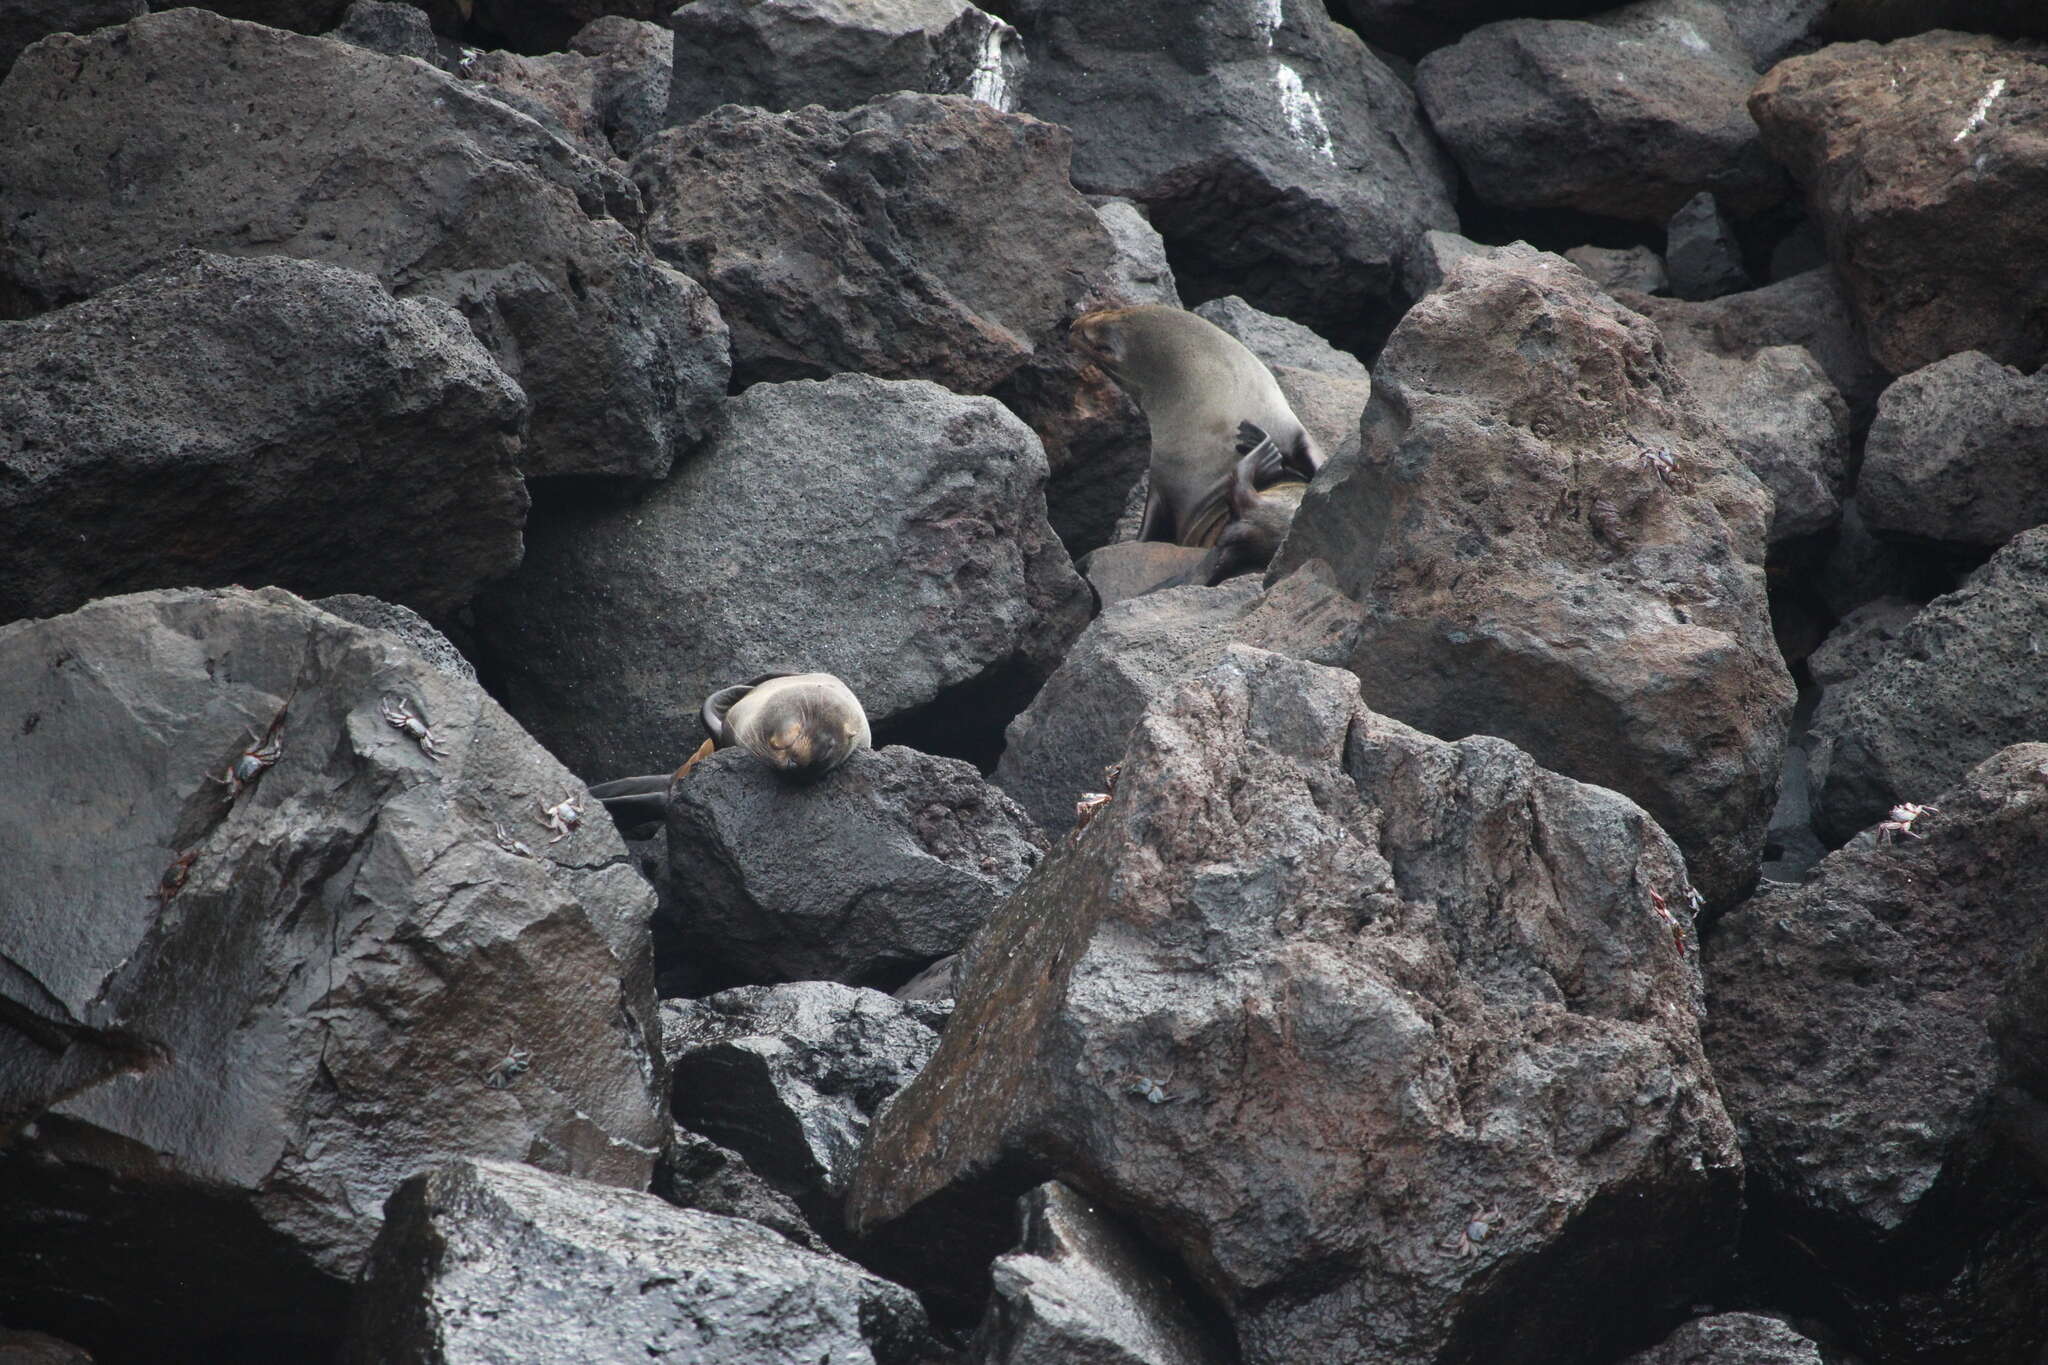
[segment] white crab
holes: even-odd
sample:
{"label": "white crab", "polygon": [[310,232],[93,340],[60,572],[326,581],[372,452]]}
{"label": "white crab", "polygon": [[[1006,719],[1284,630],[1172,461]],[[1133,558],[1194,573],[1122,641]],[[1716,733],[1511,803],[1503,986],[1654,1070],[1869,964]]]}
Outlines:
{"label": "white crab", "polygon": [[1911,825],[1922,815],[1938,811],[1938,807],[1917,803],[1903,803],[1892,808],[1889,813],[1889,818],[1877,825],[1877,843],[1882,844],[1892,843],[1897,836],[1902,834],[1915,839],[1924,839],[1925,836],[1913,830]]}
{"label": "white crab", "polygon": [[577,803],[577,797],[572,794],[552,806],[542,803],[538,822],[554,833],[549,843],[558,842],[574,830],[581,822],[583,814]]}

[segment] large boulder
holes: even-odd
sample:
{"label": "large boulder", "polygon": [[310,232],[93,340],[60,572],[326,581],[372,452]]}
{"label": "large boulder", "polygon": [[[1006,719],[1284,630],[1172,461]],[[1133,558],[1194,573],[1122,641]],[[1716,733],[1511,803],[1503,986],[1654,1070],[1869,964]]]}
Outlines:
{"label": "large boulder", "polygon": [[1379,357],[1360,450],[1333,458],[1307,492],[1272,574],[1319,556],[1331,563],[1338,587],[1367,607],[1351,664],[1373,706],[1439,736],[1491,733],[1513,741],[1556,770],[1624,792],[1649,810],[1685,851],[1694,883],[1713,902],[1728,904],[1755,880],[1795,690],[1772,639],[1762,568],[1769,497],[1672,369],[1654,325],[1605,296],[1565,260],[1519,247],[1454,262],[1446,285],[1415,305]]}
{"label": "large boulder", "polygon": [[518,564],[528,499],[517,466],[526,401],[453,308],[435,298],[395,300],[374,279],[351,270],[280,258],[240,259],[192,251],[98,297],[25,322],[0,323],[0,522],[0,621],[70,611],[94,597],[154,587],[238,583],[277,583],[308,595],[357,590],[444,615]]}
{"label": "large boulder", "polygon": [[1841,686],[1829,689],[1815,714],[1813,771],[1818,828],[1831,843],[1839,844],[1901,802],[1930,802],[1978,763],[2007,745],[2048,737],[2048,672],[2042,665],[2048,634],[2048,526],[2017,536],[1959,589],[1926,605],[1865,671]]}
{"label": "large boulder", "polygon": [[1190,678],[1213,667],[1233,642],[1334,666],[1345,665],[1355,645],[1361,613],[1357,603],[1332,586],[1327,566],[1310,565],[1265,592],[1255,576],[1243,576],[1214,587],[1182,587],[1148,593],[1108,605],[1075,643],[1058,670],[1008,728],[995,779],[1046,831],[1064,832],[1075,823],[1077,799],[1105,787],[1104,770],[1119,760],[1142,713]]}
{"label": "large boulder", "polygon": [[1962,776],[1958,786],[1924,794],[1936,809],[1833,854],[1804,887],[1772,887],[1722,920],[1707,950],[1709,1053],[1742,1142],[1762,1245],[1784,1247],[1801,1281],[1819,1280],[1830,1302],[1845,1306],[1867,1359],[1940,1359],[1973,1365],[2033,1358],[2048,1335],[2048,1301],[2032,1290],[2048,1257],[2048,1194],[2041,1183],[2048,1123],[2048,1011],[2042,909],[2048,894],[2048,743],[2005,748]]}
{"label": "large boulder", "polygon": [[672,770],[701,740],[700,706],[712,690],[793,665],[835,673],[850,684],[877,728],[922,711],[942,730],[967,694],[1023,701],[1050,672],[1087,619],[1088,593],[1044,519],[1045,458],[1033,433],[993,399],[956,396],[934,385],[847,374],[828,380],[756,385],[728,403],[720,435],[639,504],[569,508],[530,528],[525,564],[478,601],[479,632],[509,707],[577,771],[607,778]]}
{"label": "large boulder", "polygon": [[595,158],[631,157],[647,139],[666,125],[664,115],[670,85],[672,34],[660,25],[613,15],[595,20],[575,35],[569,51],[532,56],[501,50],[476,55],[463,62],[460,74],[488,89],[494,97],[540,120]]}
{"label": "large boulder", "polygon": [[1416,94],[1480,199],[1499,208],[1562,209],[1661,225],[1698,194],[1708,191],[1737,216],[1753,213],[1782,197],[1788,186],[1767,155],[1744,102],[1757,76],[1751,58],[1715,5],[1696,0],[1692,4],[1638,4],[1589,20],[1512,19],[1487,25],[1424,57],[1417,69]]}
{"label": "large boulder", "polygon": [[[66,616],[0,627],[0,695],[9,699],[0,804],[0,1018],[0,1127],[15,1137],[0,1159],[0,1301],[7,1314],[127,1359],[176,1357],[218,1337],[322,1342],[339,1331],[350,1281],[377,1231],[384,1197],[424,1164],[461,1155],[525,1161],[604,1183],[644,1189],[667,1127],[647,919],[653,898],[601,817],[550,841],[537,815],[582,787],[473,683],[440,670],[394,635],[363,629],[272,587],[258,592],[181,590],[105,599]],[[381,714],[393,701],[432,727],[433,750]],[[275,740],[275,765],[230,766]]]}
{"label": "large boulder", "polygon": [[0,93],[0,314],[44,308],[106,290],[186,244],[239,255],[293,255],[368,272],[402,298],[426,293],[452,302],[533,403],[522,467],[528,476],[573,473],[660,478],[678,451],[703,435],[729,374],[724,326],[703,290],[654,258],[634,235],[640,204],[626,177],[469,84],[421,62],[180,8],[82,38],[46,41],[15,66]]}
{"label": "large boulder", "polygon": [[912,1365],[938,1349],[913,1294],[835,1256],[807,1251],[753,1222],[669,1206],[649,1194],[607,1188],[504,1162],[462,1160],[407,1180],[388,1202],[385,1227],[366,1268],[344,1361],[349,1365],[448,1365],[479,1361],[518,1365],[658,1359],[712,1365]]}
{"label": "large boulder", "polygon": [[955,952],[1040,860],[1043,839],[1019,805],[961,761],[894,746],[859,752],[824,781],[792,785],[743,749],[711,755],[674,787],[667,814],[668,880],[675,901],[667,918],[680,948],[709,982],[835,981],[894,988],[940,957]]}
{"label": "large boulder", "polygon": [[2048,278],[2034,266],[2048,251],[2048,128],[2048,65],[2038,44],[1943,32],[1893,42],[1840,44],[1779,64],[1758,86],[1748,102],[1771,153],[1798,177],[1879,362],[1896,375],[1968,349],[2032,371],[2048,359]]}
{"label": "large boulder", "polygon": [[[1230,1315],[1247,1365],[1360,1360],[1529,1362],[1607,1358],[1693,1296],[1731,1245],[1739,1201],[1740,1161],[1697,1035],[1703,1002],[1691,937],[1671,914],[1688,896],[1683,862],[1669,839],[1625,797],[1553,775],[1501,739],[1436,740],[1368,711],[1350,674],[1236,645],[1218,666],[1149,710],[1133,734],[1115,793],[976,938],[955,1013],[930,1064],[881,1112],[848,1201],[855,1228],[904,1227],[974,1182],[1048,1171],[1127,1215]],[[966,1261],[966,1249],[927,1231],[935,1259]]]}
{"label": "large boulder", "polygon": [[1872,529],[1995,548],[2022,531],[2048,522],[2048,372],[2029,376],[1975,351],[1951,356],[1901,377],[1884,392],[1869,434],[1857,486],[1858,501]]}
{"label": "large boulder", "polygon": [[673,13],[675,77],[666,112],[668,124],[684,124],[728,103],[782,112],[813,104],[843,110],[898,91],[965,95],[1004,111],[1013,109],[1026,56],[1016,29],[964,0],[691,0]]}
{"label": "large boulder", "polygon": [[1402,262],[1422,229],[1455,227],[1453,169],[1422,121],[1414,95],[1359,39],[1311,0],[1218,0],[1192,12],[1177,0],[1139,0],[1107,6],[1090,0],[1016,0],[1005,13],[1024,33],[1031,56],[1021,104],[1026,111],[1074,129],[1074,183],[1089,192],[1125,196],[1144,203],[1173,250],[1182,294],[1195,299],[1239,293],[1260,309],[1295,319],[1352,343],[1382,336],[1405,303]]}

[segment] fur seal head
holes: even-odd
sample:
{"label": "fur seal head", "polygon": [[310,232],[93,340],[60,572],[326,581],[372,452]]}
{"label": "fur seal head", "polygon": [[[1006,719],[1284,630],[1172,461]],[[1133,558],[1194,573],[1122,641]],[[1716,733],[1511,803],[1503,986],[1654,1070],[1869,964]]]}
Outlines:
{"label": "fur seal head", "polygon": [[819,777],[844,763],[856,749],[872,747],[870,724],[859,701],[843,681],[830,673],[775,673],[714,693],[704,704],[702,717],[716,747],[742,747],[786,777]]}

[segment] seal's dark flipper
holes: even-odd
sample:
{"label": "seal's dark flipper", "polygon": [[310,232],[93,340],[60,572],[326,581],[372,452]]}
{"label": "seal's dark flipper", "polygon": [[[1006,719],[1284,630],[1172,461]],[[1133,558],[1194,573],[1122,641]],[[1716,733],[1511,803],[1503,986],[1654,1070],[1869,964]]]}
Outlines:
{"label": "seal's dark flipper", "polygon": [[665,812],[667,792],[672,779],[670,774],[656,774],[619,779],[594,785],[588,789],[591,796],[600,801],[615,818],[624,821],[662,818]]}
{"label": "seal's dark flipper", "polygon": [[1305,430],[1298,434],[1290,449],[1285,452],[1284,467],[1299,475],[1303,481],[1312,481],[1315,475],[1326,461]]}
{"label": "seal's dark flipper", "polygon": [[746,683],[720,689],[709,696],[704,703],[700,713],[706,731],[714,746],[720,748],[728,747],[732,741],[724,719],[731,708],[758,683]]}
{"label": "seal's dark flipper", "polygon": [[1241,421],[1237,430],[1236,445],[1237,453],[1241,456],[1249,454],[1262,443],[1270,440],[1268,433],[1252,421]]}

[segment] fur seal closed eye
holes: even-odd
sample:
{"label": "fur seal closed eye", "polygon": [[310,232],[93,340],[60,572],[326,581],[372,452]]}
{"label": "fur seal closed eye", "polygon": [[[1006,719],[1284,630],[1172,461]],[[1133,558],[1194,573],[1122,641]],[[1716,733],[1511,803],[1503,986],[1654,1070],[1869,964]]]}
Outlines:
{"label": "fur seal closed eye", "polygon": [[1108,373],[1144,409],[1151,432],[1150,486],[1137,539],[1170,541],[1185,546],[1214,546],[1232,519],[1231,502],[1240,455],[1236,445],[1241,423],[1252,423],[1272,441],[1282,464],[1305,482],[1325,459],[1283,394],[1269,368],[1239,341],[1197,314],[1165,305],[1090,311],[1073,321],[1069,335],[1079,350]]}
{"label": "fur seal closed eye", "polygon": [[872,734],[862,706],[849,687],[837,677],[828,673],[771,674],[714,693],[705,703],[701,715],[716,747],[742,747],[787,777],[819,777],[844,763],[856,749],[872,747]]}

